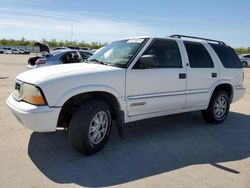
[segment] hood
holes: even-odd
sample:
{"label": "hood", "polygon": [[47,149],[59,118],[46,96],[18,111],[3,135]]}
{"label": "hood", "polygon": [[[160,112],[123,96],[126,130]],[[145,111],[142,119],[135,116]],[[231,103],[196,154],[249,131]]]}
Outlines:
{"label": "hood", "polygon": [[46,52],[50,53],[49,45],[47,43],[43,42],[36,42],[32,45],[35,47],[39,47],[41,53],[42,52]]}
{"label": "hood", "polygon": [[33,84],[38,85],[40,82],[55,78],[55,79],[65,77],[69,77],[86,74],[97,74],[101,72],[103,72],[122,69],[121,68],[103,65],[97,64],[80,63],[76,63],[74,64],[68,64],[49,66],[43,67],[26,71],[20,74],[16,77],[16,79],[24,82]]}

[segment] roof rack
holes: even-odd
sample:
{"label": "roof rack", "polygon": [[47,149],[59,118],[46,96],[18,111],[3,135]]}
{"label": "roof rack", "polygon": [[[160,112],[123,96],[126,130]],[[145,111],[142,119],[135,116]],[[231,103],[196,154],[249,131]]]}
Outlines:
{"label": "roof rack", "polygon": [[216,40],[204,38],[197,37],[184,35],[174,34],[176,35],[172,35],[169,37],[176,38],[186,38],[197,39],[213,42],[215,42],[222,45],[226,45],[224,42]]}

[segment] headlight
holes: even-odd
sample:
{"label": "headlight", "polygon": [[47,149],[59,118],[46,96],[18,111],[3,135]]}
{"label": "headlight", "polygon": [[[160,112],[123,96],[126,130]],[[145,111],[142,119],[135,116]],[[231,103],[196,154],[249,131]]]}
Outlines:
{"label": "headlight", "polygon": [[45,105],[46,103],[46,102],[41,92],[38,87],[35,86],[30,84],[17,82],[15,84],[15,89],[13,93],[13,97],[17,100],[19,101],[23,101],[36,105]]}

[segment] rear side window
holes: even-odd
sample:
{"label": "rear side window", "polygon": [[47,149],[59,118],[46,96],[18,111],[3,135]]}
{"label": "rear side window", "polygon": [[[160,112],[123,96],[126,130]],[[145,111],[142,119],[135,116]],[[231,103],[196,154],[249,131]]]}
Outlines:
{"label": "rear side window", "polygon": [[243,57],[247,58],[250,58],[250,55],[246,55]]}
{"label": "rear side window", "polygon": [[192,68],[213,68],[214,66],[213,62],[210,55],[206,49],[201,43],[185,41],[184,44],[185,45],[189,60],[190,66]]}
{"label": "rear side window", "polygon": [[239,58],[235,52],[231,47],[223,45],[215,44],[210,44],[210,45],[214,50],[222,63],[225,68],[242,68],[242,66]]}

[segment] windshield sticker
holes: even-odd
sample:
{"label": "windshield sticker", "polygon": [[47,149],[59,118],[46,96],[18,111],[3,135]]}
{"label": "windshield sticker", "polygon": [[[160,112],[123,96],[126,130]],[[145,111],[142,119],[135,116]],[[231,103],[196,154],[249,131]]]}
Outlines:
{"label": "windshield sticker", "polygon": [[131,39],[126,42],[128,43],[141,43],[145,40],[143,39]]}

